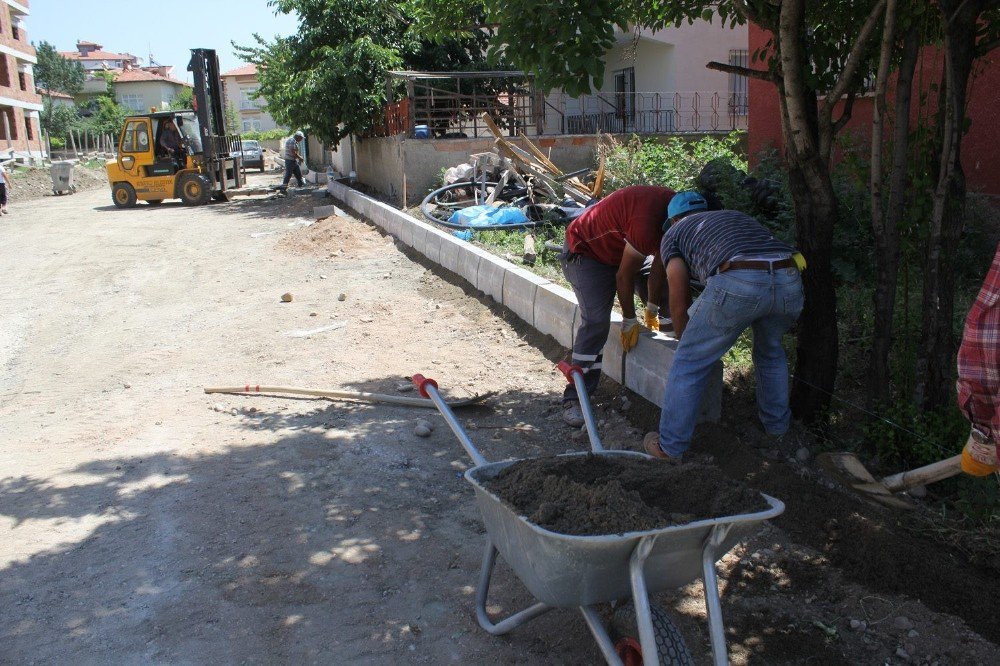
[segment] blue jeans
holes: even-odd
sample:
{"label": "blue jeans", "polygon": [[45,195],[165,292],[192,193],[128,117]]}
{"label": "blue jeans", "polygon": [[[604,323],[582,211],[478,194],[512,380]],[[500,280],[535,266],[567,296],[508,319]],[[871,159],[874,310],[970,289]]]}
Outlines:
{"label": "blue jeans", "polygon": [[797,268],[787,268],[771,272],[764,270],[732,270],[709,278],[705,290],[689,309],[689,322],[683,333],[669,370],[662,406],[659,430],[661,447],[668,455],[678,456],[688,449],[695,428],[703,391],[713,367],[732,346],[744,330],[749,327],[753,330],[753,356],[759,417],[767,434],[780,435],[788,430],[791,416],[788,404],[789,382],[786,356],[781,343],[783,334],[789,330],[800,314],[804,302],[802,282]]}

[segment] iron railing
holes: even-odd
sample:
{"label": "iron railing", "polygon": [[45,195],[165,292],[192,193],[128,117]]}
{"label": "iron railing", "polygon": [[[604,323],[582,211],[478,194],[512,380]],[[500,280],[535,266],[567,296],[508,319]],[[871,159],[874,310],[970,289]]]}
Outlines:
{"label": "iron railing", "polygon": [[545,98],[544,134],[636,133],[640,134],[722,132],[746,129],[749,104],[747,93],[722,93],[710,91],[668,92],[600,93],[572,98],[564,93],[551,94]]}

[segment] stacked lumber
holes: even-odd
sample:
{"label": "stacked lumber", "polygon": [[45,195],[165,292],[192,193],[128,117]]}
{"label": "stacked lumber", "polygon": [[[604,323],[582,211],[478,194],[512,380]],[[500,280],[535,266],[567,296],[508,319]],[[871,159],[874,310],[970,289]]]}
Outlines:
{"label": "stacked lumber", "polygon": [[522,146],[505,137],[493,119],[485,111],[480,117],[495,137],[494,147],[499,156],[509,162],[524,179],[530,179],[536,189],[543,190],[553,198],[557,200],[568,197],[582,205],[587,205],[594,197],[599,195],[603,186],[604,166],[603,154],[594,184],[590,187],[577,177],[568,177],[546,156],[544,152],[520,131],[517,137]]}

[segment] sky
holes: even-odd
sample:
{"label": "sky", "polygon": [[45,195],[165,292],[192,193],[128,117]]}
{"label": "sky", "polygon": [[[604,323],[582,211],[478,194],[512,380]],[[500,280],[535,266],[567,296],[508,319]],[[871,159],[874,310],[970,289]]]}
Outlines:
{"label": "sky", "polygon": [[293,15],[275,15],[265,0],[175,0],[159,3],[112,0],[85,3],[78,0],[32,0],[26,26],[29,40],[36,45],[41,41],[48,41],[60,51],[73,51],[78,40],[95,42],[104,46],[105,50],[120,53],[126,52],[140,57],[142,65],[148,65],[150,52],[158,64],[174,66],[173,76],[189,82],[191,78],[186,69],[192,48],[214,48],[217,52],[223,72],[243,64],[233,53],[231,42],[246,45],[254,43],[252,35],[256,32],[266,39],[295,33],[298,19]]}

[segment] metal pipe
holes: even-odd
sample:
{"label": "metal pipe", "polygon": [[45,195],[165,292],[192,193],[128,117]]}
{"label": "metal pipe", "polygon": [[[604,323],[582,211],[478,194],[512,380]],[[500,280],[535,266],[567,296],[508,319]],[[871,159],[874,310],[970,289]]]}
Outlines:
{"label": "metal pipe", "polygon": [[430,398],[438,409],[455,435],[477,467],[488,464],[488,462],[477,449],[458,421],[453,412],[438,392],[436,383],[431,379],[426,378],[422,375],[418,374],[413,376],[412,380],[419,389],[422,396]]}
{"label": "metal pipe", "polygon": [[605,451],[597,430],[597,425],[593,413],[592,407],[583,377],[583,371],[579,366],[571,365],[564,360],[557,364],[557,368],[575,387],[591,445],[591,449],[595,454]]}
{"label": "metal pipe", "polygon": [[656,536],[648,536],[642,538],[633,550],[629,563],[630,580],[632,588],[637,627],[639,632],[644,664],[659,664],[659,659],[654,628],[652,622],[649,598],[644,576],[644,564],[656,540]]}
{"label": "metal pipe", "polygon": [[608,633],[604,627],[599,614],[593,606],[580,606],[579,608],[589,629],[597,642],[602,654],[609,666],[623,666],[622,662],[616,651]]}
{"label": "metal pipe", "polygon": [[539,602],[512,615],[497,623],[493,623],[489,618],[486,610],[486,606],[492,573],[494,569],[498,552],[493,543],[488,538],[476,594],[476,610],[477,620],[481,627],[492,635],[502,635],[546,612],[552,610],[552,606]]}
{"label": "metal pipe", "polygon": [[704,579],[704,588],[713,661],[714,666],[725,666],[729,663],[725,635],[725,631],[718,588],[718,580],[715,567],[716,555],[716,550],[722,543],[731,525],[716,525],[706,540],[702,555],[702,559]]}

